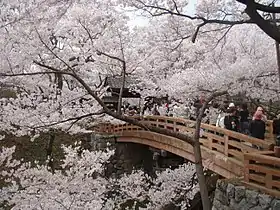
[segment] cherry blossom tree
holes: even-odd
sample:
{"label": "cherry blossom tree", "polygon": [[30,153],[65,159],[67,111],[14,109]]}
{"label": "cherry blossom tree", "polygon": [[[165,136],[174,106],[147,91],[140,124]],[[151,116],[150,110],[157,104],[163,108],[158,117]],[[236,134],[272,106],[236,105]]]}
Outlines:
{"label": "cherry blossom tree", "polygon": [[[124,69],[133,72],[139,62],[134,62],[138,51],[130,51],[134,48],[128,44],[131,39],[126,32],[126,17],[116,9],[113,1],[96,1],[93,5],[86,1],[67,1],[53,2],[40,1],[23,3],[16,1],[9,2],[7,1],[2,4],[4,12],[0,14],[4,23],[1,27],[1,54],[5,59],[1,64],[1,82],[10,85],[17,94],[17,98],[1,98],[1,107],[3,115],[1,117],[1,130],[7,131],[19,136],[25,134],[32,136],[41,132],[47,131],[51,128],[63,129],[69,132],[80,132],[82,128],[89,123],[99,119],[92,116],[106,113],[115,118],[147,128],[147,125],[109,110],[101,100],[102,95],[106,89],[102,85],[103,80],[102,76],[111,72],[126,75]],[[79,189],[80,185],[75,185],[77,180],[88,182],[91,178],[92,172],[82,173],[75,172],[80,170],[67,162],[67,158],[65,167],[71,166],[66,177],[72,174],[79,174],[71,186],[79,190],[78,195],[79,199],[75,200],[76,192],[72,194],[72,190],[64,185],[63,190],[54,188],[61,181],[65,184],[68,179],[63,180],[64,173],[57,171],[50,173],[47,166],[30,167],[30,165],[17,163],[19,176],[15,175],[14,168],[2,174],[8,176],[13,185],[2,191],[3,199],[9,200],[11,204],[22,201],[17,208],[29,208],[30,206],[51,205],[64,208],[74,206],[87,205],[89,188],[84,191]],[[167,134],[192,142],[191,138],[186,135],[150,126],[150,130]],[[88,205],[99,208],[102,196],[97,195]],[[35,194],[44,195],[47,200],[53,200],[51,204],[39,198],[35,199]],[[101,183],[93,181],[92,186],[99,188]],[[62,200],[58,200],[55,196],[61,196]],[[90,154],[86,153],[86,158],[90,158]],[[74,156],[71,151],[69,157]],[[105,205],[119,205],[117,203]],[[81,164],[87,160],[82,159]],[[4,167],[9,168],[9,164]],[[129,64],[130,59],[133,63]]]}
{"label": "cherry blossom tree", "polygon": [[[279,88],[275,83],[277,80],[277,67],[274,59],[276,54],[272,51],[274,43],[260,30],[255,27],[249,26],[250,37],[242,36],[244,30],[248,31],[248,25],[244,26],[242,25],[254,23],[254,19],[243,14],[244,9],[249,10],[250,5],[246,8],[235,1],[200,1],[198,6],[196,15],[190,15],[185,11],[186,1],[124,1],[126,6],[131,6],[144,11],[152,17],[151,25],[155,24],[160,25],[161,29],[149,27],[149,30],[158,31],[150,34],[156,34],[149,43],[157,43],[156,48],[161,49],[160,51],[154,52],[156,60],[152,57],[150,62],[145,63],[144,71],[143,75],[157,75],[148,80],[148,84],[154,83],[157,88],[157,93],[166,94],[178,97],[183,96],[187,99],[192,96],[207,92],[212,92],[225,89],[232,95],[242,92],[253,98],[260,98],[264,100],[279,98]],[[208,209],[209,203],[207,193],[202,195],[204,202],[203,207]],[[253,43],[257,40],[265,45],[257,45]],[[272,34],[262,28],[265,32],[274,38]],[[272,19],[268,19],[267,23],[273,23]],[[197,41],[195,45],[191,45],[190,40],[193,42]],[[196,61],[192,63],[187,63],[193,59]],[[240,40],[235,39],[241,34]],[[263,65],[269,61],[269,66]],[[195,30],[192,24],[197,25]],[[195,153],[200,153],[197,149]],[[155,60],[157,64],[155,67]]]}
{"label": "cherry blossom tree", "polygon": [[[268,35],[272,38],[279,42],[280,40],[278,34],[278,28],[275,24],[275,22],[271,16],[268,19],[266,13],[273,14],[278,14],[280,11],[279,7],[273,5],[274,1],[263,1],[257,2],[253,0],[224,0],[220,1],[206,0],[202,0],[198,1],[199,8],[202,9],[195,14],[197,15],[193,15],[186,13],[186,7],[188,3],[187,1],[180,0],[164,1],[166,0],[161,1],[139,0],[130,1],[124,0],[124,4],[127,6],[131,6],[146,11],[152,15],[157,16],[169,14],[193,20],[197,22],[197,29],[194,34],[193,41],[195,40],[200,28],[208,24],[235,25],[250,23],[256,24],[262,30]],[[261,14],[265,12],[265,15]]]}
{"label": "cherry blossom tree", "polygon": [[[231,26],[249,23],[253,20],[241,13],[245,8],[230,1],[222,1],[212,8],[213,1],[206,1],[198,7],[198,16],[189,16],[183,12],[187,1],[147,1],[130,1],[125,4],[142,9],[156,17],[145,27],[132,30],[127,26],[128,18],[117,1],[91,1],[87,0],[71,1],[25,1],[13,1],[3,1],[1,16],[3,23],[1,27],[1,55],[4,59],[1,63],[1,83],[9,84],[17,94],[16,98],[1,99],[1,116],[0,129],[19,135],[33,135],[52,129],[62,129],[68,132],[79,132],[92,123],[97,123],[101,120],[108,120],[112,122],[112,118],[137,125],[145,129],[178,138],[194,146],[199,180],[202,197],[208,197],[202,167],[198,132],[199,132],[202,115],[207,104],[215,97],[228,92],[232,94],[246,90],[250,96],[259,97],[251,94],[256,92],[267,98],[274,88],[273,83],[275,75],[263,65],[264,60],[270,59],[274,56],[270,47],[272,42],[253,26],[247,33],[251,35],[256,34],[256,39],[236,40],[237,35],[243,34],[244,28]],[[151,126],[130,118],[107,108],[101,98],[107,89],[103,84],[105,76],[109,74],[122,76],[124,85],[126,75],[131,74],[139,78],[138,90],[144,95],[169,94],[181,99],[185,99],[204,93],[210,93],[198,117],[195,135],[189,135]],[[210,208],[209,199],[204,204],[206,210]],[[121,104],[122,89],[119,94],[119,104]],[[275,68],[272,61],[269,68]],[[172,16],[161,16],[164,14],[172,14]],[[244,86],[240,87],[241,81]],[[195,44],[190,42],[196,40]]]}
{"label": "cherry blossom tree", "polygon": [[25,163],[11,158],[16,147],[1,149],[0,167],[4,167],[1,173],[8,185],[0,190],[0,204],[4,202],[6,206],[11,206],[15,209],[45,209],[51,207],[57,209],[77,209],[81,208],[96,209],[117,209],[129,207],[133,208],[137,206],[147,209],[157,209],[171,202],[184,193],[183,203],[178,203],[182,206],[189,207],[189,202],[198,190],[197,184],[195,180],[195,170],[193,165],[189,164],[185,164],[174,170],[168,169],[158,174],[157,179],[152,179],[140,171],[135,171],[131,174],[125,175],[119,179],[113,178],[106,179],[103,174],[104,164],[114,152],[110,151],[101,152],[101,151],[92,152],[85,150],[79,155],[79,147],[63,147],[66,155],[62,165],[62,169],[53,173],[49,170],[47,166],[39,165],[32,167],[30,163]]}

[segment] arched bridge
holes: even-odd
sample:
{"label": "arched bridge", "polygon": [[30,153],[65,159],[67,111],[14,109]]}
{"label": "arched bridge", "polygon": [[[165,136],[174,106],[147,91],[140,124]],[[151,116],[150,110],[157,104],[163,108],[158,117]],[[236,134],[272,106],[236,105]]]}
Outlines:
{"label": "arched bridge", "polygon": [[[201,136],[200,140],[203,162],[203,166],[226,178],[231,178],[238,177],[243,179],[244,183],[256,188],[261,189],[271,194],[280,196],[280,158],[274,157],[274,152],[270,151],[273,147],[271,130],[272,124],[268,122],[267,129],[267,140],[262,140],[229,130],[201,123]],[[137,126],[130,124],[117,124],[119,125],[106,124],[97,128],[96,131],[103,133],[114,134],[117,138],[116,142],[130,142],[144,144],[159,149],[165,150],[194,162],[194,154],[193,147],[189,144],[179,139],[152,132],[143,129]],[[195,130],[195,121],[178,118],[159,116],[147,116],[140,119],[143,123],[179,132],[193,134]]]}

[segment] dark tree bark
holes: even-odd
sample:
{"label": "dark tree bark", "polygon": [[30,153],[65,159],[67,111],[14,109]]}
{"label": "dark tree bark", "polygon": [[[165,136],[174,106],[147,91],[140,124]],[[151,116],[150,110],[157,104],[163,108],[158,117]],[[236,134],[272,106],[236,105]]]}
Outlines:
{"label": "dark tree bark", "polygon": [[[272,22],[264,19],[261,17],[257,11],[257,7],[256,3],[252,0],[248,0],[246,5],[247,5],[245,12],[246,12],[253,21],[254,23],[258,25],[260,29],[261,29],[269,36],[275,40],[275,41],[280,42],[280,32],[277,25],[276,25]],[[274,7],[269,7],[272,8]]]}
{"label": "dark tree bark", "polygon": [[123,65],[122,80],[122,85],[120,89],[118,101],[118,105],[117,112],[119,114],[121,114],[122,100],[123,93],[125,86],[126,77],[125,74],[126,74],[125,67],[125,62]]}
{"label": "dark tree bark", "polygon": [[200,136],[201,123],[205,110],[206,109],[209,102],[215,98],[222,95],[228,93],[225,91],[221,92],[217,92],[208,97],[201,108],[200,109],[199,114],[196,121],[196,125],[194,137],[194,150],[195,162],[196,172],[198,179],[201,197],[203,208],[205,210],[211,210],[211,204],[209,196],[208,191],[207,185],[203,169],[202,158],[201,153],[201,149],[199,140]]}
{"label": "dark tree bark", "polygon": [[54,172],[54,168],[53,155],[53,148],[55,137],[55,133],[52,131],[50,131],[49,138],[48,146],[46,150],[47,155],[48,165],[50,168],[52,172]]}
{"label": "dark tree bark", "polygon": [[[279,84],[279,88],[280,86],[280,55],[279,42],[277,41],[275,41],[276,54],[277,66],[278,74]],[[274,12],[272,15],[272,16],[276,26],[277,23],[276,22],[276,17]],[[273,5],[274,7],[274,4]]]}

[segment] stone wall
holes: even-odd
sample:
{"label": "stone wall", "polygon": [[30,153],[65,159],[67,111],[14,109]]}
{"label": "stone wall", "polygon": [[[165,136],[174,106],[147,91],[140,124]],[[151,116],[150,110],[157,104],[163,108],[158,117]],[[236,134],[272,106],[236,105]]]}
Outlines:
{"label": "stone wall", "polygon": [[242,185],[237,182],[235,182],[228,180],[218,180],[216,187],[212,210],[280,210],[280,199],[278,199],[269,195],[259,192],[255,190],[249,189]]}

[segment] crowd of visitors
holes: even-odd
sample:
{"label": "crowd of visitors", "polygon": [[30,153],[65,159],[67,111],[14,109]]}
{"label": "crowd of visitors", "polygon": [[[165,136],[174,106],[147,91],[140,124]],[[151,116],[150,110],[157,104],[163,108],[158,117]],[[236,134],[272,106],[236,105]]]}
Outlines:
{"label": "crowd of visitors", "polygon": [[[203,121],[204,123],[208,123],[215,126],[238,132],[260,139],[265,139],[266,125],[267,117],[262,107],[257,107],[256,111],[248,110],[247,104],[243,104],[237,107],[234,103],[229,103],[227,106],[223,105],[220,106],[216,103],[212,104],[206,109],[205,114]],[[198,113],[199,107],[194,104],[191,106],[185,106],[185,113],[179,116],[177,116],[176,111],[177,106],[168,107],[171,105],[167,103],[160,105],[155,103],[151,106],[148,106],[142,111],[136,106],[127,105],[129,106],[123,107],[124,114],[130,116],[143,114],[146,115],[159,115],[172,116],[183,117],[188,119],[195,120]],[[279,137],[280,142],[280,113],[277,118],[273,123],[273,130],[275,135]],[[196,110],[192,110],[190,107],[196,107]]]}
{"label": "crowd of visitors", "polygon": [[[263,108],[258,106],[257,109],[250,114],[250,112],[247,107],[247,104],[243,104],[239,107],[234,105],[234,103],[230,103],[227,108],[221,107],[217,108],[215,105],[209,108],[206,112],[206,121],[210,124],[230,130],[242,133],[260,139],[265,139],[266,125],[267,117]],[[280,146],[280,113],[273,121],[273,132],[278,140]]]}
{"label": "crowd of visitors", "polygon": [[223,107],[215,108],[215,106],[209,108],[208,113],[205,114],[208,116],[208,122],[213,125],[227,129],[249,135],[260,139],[264,139],[265,129],[265,123],[267,118],[262,107],[257,108],[253,115],[250,115],[246,104],[242,104],[241,106],[237,106],[236,107],[234,103],[230,103],[227,108]]}

